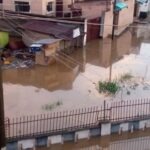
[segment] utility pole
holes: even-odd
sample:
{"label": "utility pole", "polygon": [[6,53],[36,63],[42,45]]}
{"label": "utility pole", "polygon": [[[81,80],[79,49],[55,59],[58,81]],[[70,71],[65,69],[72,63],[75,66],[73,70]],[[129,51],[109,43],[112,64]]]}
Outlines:
{"label": "utility pole", "polygon": [[112,39],[111,44],[111,54],[110,58],[111,56],[110,61],[110,67],[109,76],[109,80],[111,83],[112,71],[112,55],[114,47],[114,39],[115,27],[116,13],[115,7],[116,7],[117,0],[114,0],[113,7],[113,21],[112,32],[111,41]]}
{"label": "utility pole", "polygon": [[[4,120],[5,122],[4,111],[4,106],[3,93],[2,74],[1,66],[2,62],[1,61],[1,56],[0,59],[0,150],[4,148],[5,148],[6,144],[5,137],[5,123]],[[2,5],[1,4],[2,9],[1,7],[2,10],[2,14],[4,18],[4,13],[3,0],[0,0],[0,2]]]}
{"label": "utility pole", "polygon": [[113,20],[112,33],[112,41],[114,39],[115,25],[116,16],[116,12],[115,8],[116,6],[117,0],[114,0],[113,7]]}
{"label": "utility pole", "polygon": [[3,92],[2,77],[1,62],[0,60],[0,150],[5,147],[6,143],[5,138],[5,128],[4,117],[5,119],[4,114],[4,105],[3,96]]}

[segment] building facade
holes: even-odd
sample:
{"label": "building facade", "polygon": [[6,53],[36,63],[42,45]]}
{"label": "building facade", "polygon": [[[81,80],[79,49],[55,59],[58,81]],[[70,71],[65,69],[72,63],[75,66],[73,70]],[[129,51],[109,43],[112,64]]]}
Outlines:
{"label": "building facade", "polygon": [[6,11],[7,10],[23,13],[29,13],[33,14],[46,15],[55,15],[55,11],[56,7],[55,4],[55,0],[35,0],[37,1],[33,0],[3,0],[3,7]]}
{"label": "building facade", "polygon": [[133,23],[134,19],[134,14],[135,0],[122,0],[121,2],[125,4],[127,7],[124,8],[119,10],[115,11],[115,15],[113,12],[114,12],[113,7],[113,3],[111,3],[111,7],[109,8],[112,8],[108,11],[103,13],[103,18],[104,18],[103,22],[104,26],[102,33],[101,33],[103,37],[108,37],[106,36],[111,35],[112,31],[112,26],[110,25],[113,25],[113,19],[115,16],[114,26],[115,24],[115,35],[119,36],[129,25]]}
{"label": "building facade", "polygon": [[[86,40],[88,41],[101,37],[105,38],[106,37],[112,33],[112,28],[114,15],[115,15],[115,35],[119,35],[125,30],[127,26],[131,24],[133,21],[134,14],[135,0],[122,0],[121,3],[124,3],[127,7],[123,9],[121,9],[114,14],[114,7],[113,8],[114,3],[110,0],[104,0],[106,1],[100,0],[48,0],[36,0],[36,4],[34,0],[3,0],[3,7],[5,10],[9,10],[17,12],[26,13],[28,13],[40,15],[46,15],[61,18],[68,18],[74,20],[78,19],[78,21],[82,20],[83,22],[83,19],[85,24],[84,27],[84,31],[86,35],[86,37],[85,42]],[[119,2],[121,1],[117,1],[117,3]]]}

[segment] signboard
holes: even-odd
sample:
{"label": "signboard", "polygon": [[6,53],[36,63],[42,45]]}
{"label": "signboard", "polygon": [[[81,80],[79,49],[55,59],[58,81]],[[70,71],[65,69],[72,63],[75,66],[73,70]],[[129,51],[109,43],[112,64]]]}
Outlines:
{"label": "signboard", "polygon": [[73,38],[77,38],[76,37],[80,36],[80,30],[81,29],[77,28],[73,30]]}

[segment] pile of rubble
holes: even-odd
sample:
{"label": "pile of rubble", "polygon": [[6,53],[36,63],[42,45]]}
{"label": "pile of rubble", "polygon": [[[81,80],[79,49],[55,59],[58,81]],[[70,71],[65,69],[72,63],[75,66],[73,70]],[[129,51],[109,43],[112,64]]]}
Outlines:
{"label": "pile of rubble", "polygon": [[4,49],[1,54],[2,68],[3,69],[18,68],[27,68],[32,67],[35,63],[35,58],[34,54],[28,52],[27,49],[18,50],[16,51],[12,51],[8,49]]}

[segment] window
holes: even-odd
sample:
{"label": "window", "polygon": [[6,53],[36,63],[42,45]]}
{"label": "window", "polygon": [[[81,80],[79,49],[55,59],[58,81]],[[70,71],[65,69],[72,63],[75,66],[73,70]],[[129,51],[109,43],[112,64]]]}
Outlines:
{"label": "window", "polygon": [[15,10],[18,12],[29,12],[30,11],[30,7],[29,2],[25,2],[15,1]]}
{"label": "window", "polygon": [[53,2],[48,2],[47,7],[47,11],[49,12],[53,10]]}

